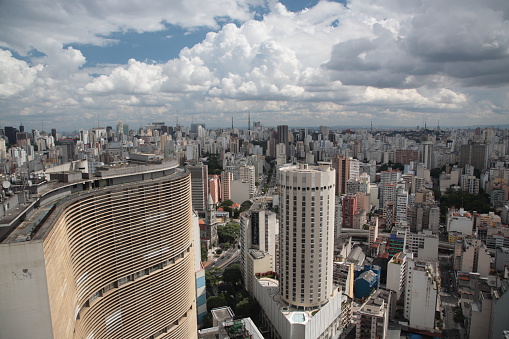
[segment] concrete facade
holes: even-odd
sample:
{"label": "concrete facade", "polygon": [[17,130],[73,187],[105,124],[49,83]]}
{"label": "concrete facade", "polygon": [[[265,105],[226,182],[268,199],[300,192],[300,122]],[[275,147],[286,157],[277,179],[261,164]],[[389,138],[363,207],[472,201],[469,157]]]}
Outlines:
{"label": "concrete facade", "polygon": [[[0,243],[0,338],[74,338],[149,337],[168,338],[178,336],[194,339],[197,330],[196,281],[201,277],[195,269],[190,174],[172,164],[156,170],[116,176],[112,173],[107,177],[84,180],[49,190],[37,198],[41,208],[36,209]],[[68,189],[75,194],[71,195],[59,192]]]}

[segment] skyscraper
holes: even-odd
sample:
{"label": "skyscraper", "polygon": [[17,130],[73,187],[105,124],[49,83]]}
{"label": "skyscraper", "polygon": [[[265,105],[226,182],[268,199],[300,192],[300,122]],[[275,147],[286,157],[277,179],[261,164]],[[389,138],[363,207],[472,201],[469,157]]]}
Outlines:
{"label": "skyscraper", "polygon": [[208,170],[208,166],[200,162],[195,162],[191,165],[187,166],[187,167],[191,174],[192,198],[193,209],[197,211],[198,213],[203,215],[207,208],[207,201],[209,193]]}
{"label": "skyscraper", "polygon": [[301,164],[299,168],[292,167],[280,169],[280,190],[281,194],[280,207],[280,293],[283,300],[292,306],[304,309],[318,307],[327,302],[331,295],[333,288],[332,278],[333,266],[334,215],[335,197],[335,171],[330,168],[330,163],[319,163],[318,167]]}
{"label": "skyscraper", "polygon": [[42,206],[24,220],[25,212],[14,219],[12,228],[0,238],[0,338],[196,338],[197,318],[190,173],[176,167],[176,162],[164,165],[148,166],[126,175],[126,168],[110,169],[91,179],[82,179],[44,191],[34,202],[34,206]]}
{"label": "skyscraper", "polygon": [[290,154],[289,145],[288,126],[286,125],[278,125],[277,128],[277,140],[276,144],[284,143],[286,150],[286,156],[287,160]]}
{"label": "skyscraper", "polygon": [[465,167],[465,165],[470,165],[474,166],[474,168],[478,170],[482,170],[486,168],[487,164],[487,146],[484,144],[469,144],[467,145],[461,145],[460,152],[460,159],[459,163],[460,167]]}
{"label": "skyscraper", "polygon": [[340,155],[332,160],[332,166],[335,170],[336,174],[336,181],[335,179],[336,187],[336,195],[346,194],[346,184],[350,176],[350,159],[344,156]]}

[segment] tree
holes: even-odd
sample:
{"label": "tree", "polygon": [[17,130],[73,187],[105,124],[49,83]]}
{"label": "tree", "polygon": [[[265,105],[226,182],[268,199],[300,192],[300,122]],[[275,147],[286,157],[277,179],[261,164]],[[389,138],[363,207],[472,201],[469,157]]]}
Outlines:
{"label": "tree", "polygon": [[240,287],[242,287],[243,283],[242,278],[241,269],[240,265],[236,264],[227,267],[224,272],[222,278],[223,282],[230,285],[231,286],[236,289]]}
{"label": "tree", "polygon": [[387,171],[390,166],[393,170],[399,169],[397,170],[403,171],[404,169],[404,165],[400,163],[393,163],[390,161],[386,164],[382,164],[379,169],[380,173],[382,171]]}
{"label": "tree", "polygon": [[490,211],[489,196],[479,195],[474,195],[467,192],[457,191],[451,191],[444,194],[440,196],[440,204],[441,214],[445,216],[449,208],[453,206],[457,208],[463,207],[467,211],[476,211],[480,213],[487,213]]}
{"label": "tree", "polygon": [[259,304],[256,300],[251,297],[247,297],[238,302],[235,308],[235,313],[239,316],[244,318],[249,317],[253,319],[257,319],[260,308]]}
{"label": "tree", "polygon": [[430,170],[430,175],[433,179],[434,178],[438,179],[441,173],[445,171],[445,165],[440,168],[435,168]]}
{"label": "tree", "polygon": [[220,243],[235,243],[235,241],[240,235],[240,225],[237,223],[230,223],[222,226],[218,226],[217,231]]}
{"label": "tree", "polygon": [[221,269],[217,268],[213,268],[210,270],[206,271],[205,276],[207,288],[214,288],[221,280]]}
{"label": "tree", "polygon": [[220,307],[228,306],[228,303],[224,295],[222,294],[218,296],[213,296],[208,298],[207,301],[207,310],[209,313],[212,309]]}
{"label": "tree", "polygon": [[242,203],[240,208],[240,212],[246,211],[250,209],[252,205],[252,202],[249,200],[247,200]]}

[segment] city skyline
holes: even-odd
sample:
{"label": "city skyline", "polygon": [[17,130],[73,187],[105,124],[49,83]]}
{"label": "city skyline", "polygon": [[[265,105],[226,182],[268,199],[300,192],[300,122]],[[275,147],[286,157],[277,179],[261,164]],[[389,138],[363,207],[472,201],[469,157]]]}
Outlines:
{"label": "city skyline", "polygon": [[423,3],[388,1],[381,7],[364,0],[349,1],[346,5],[338,1],[295,1],[225,0],[221,3],[155,2],[148,6],[136,0],[120,4],[87,1],[70,4],[65,1],[32,3],[8,0],[0,5],[0,98],[0,126],[17,126],[21,123],[29,129],[55,128],[63,132],[98,126],[114,125],[118,119],[135,128],[153,121],[164,121],[173,126],[177,118],[180,124],[189,125],[195,120],[213,127],[226,126],[233,117],[236,127],[247,126],[248,117],[265,125],[307,126],[311,125],[348,126],[388,126],[409,127],[438,125],[459,127],[506,124],[509,119],[508,83],[509,55],[509,8],[505,2],[498,0],[483,2],[453,0],[445,4],[436,0]]}

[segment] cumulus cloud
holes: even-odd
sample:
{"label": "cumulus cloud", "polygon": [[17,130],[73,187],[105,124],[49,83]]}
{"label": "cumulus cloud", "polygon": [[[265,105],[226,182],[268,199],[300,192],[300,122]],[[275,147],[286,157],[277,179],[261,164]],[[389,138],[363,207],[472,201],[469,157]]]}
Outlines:
{"label": "cumulus cloud", "polygon": [[41,65],[30,67],[25,61],[19,60],[13,57],[10,51],[0,50],[0,98],[6,99],[23,91],[32,85],[37,75],[42,69]]}
{"label": "cumulus cloud", "polygon": [[128,94],[132,93],[147,94],[158,91],[161,85],[167,78],[162,75],[162,67],[159,65],[153,65],[130,59],[127,66],[114,69],[110,76],[102,75],[85,86],[85,90],[91,92],[107,94],[108,93],[117,93]]}
{"label": "cumulus cloud", "polygon": [[[22,98],[5,101],[6,110],[24,112],[27,116],[38,114],[59,114],[71,108],[82,115],[76,119],[89,119],[98,114],[113,119],[143,116],[157,118],[179,113],[182,122],[186,113],[208,112],[202,119],[223,119],[236,112],[251,112],[272,122],[277,115],[287,123],[303,124],[317,114],[324,123],[337,124],[338,120],[350,122],[378,119],[386,121],[419,119],[418,114],[449,113],[470,115],[475,120],[484,112],[497,121],[507,117],[509,104],[507,94],[509,74],[509,2],[501,0],[451,0],[446,2],[435,0],[387,0],[382,5],[377,0],[351,0],[345,6],[337,2],[322,0],[312,7],[293,13],[276,1],[253,0],[187,1],[157,1],[148,6],[140,0],[113,2],[81,0],[73,2],[58,0],[51,3],[6,0],[0,13],[0,44],[26,56],[25,61],[17,59],[8,51],[0,50],[0,98]],[[111,45],[111,32],[144,32],[164,30],[169,23],[190,30],[205,26],[212,29],[201,42],[183,49],[179,56],[158,62],[130,59],[127,64],[86,66],[86,55],[78,49],[79,44]],[[267,6],[265,15],[254,20],[256,6]]]}
{"label": "cumulus cloud", "polygon": [[211,1],[189,0],[183,1],[175,0],[169,1],[161,0],[151,1],[149,6],[146,1],[138,0],[114,1],[88,0],[79,0],[70,2],[66,0],[39,1],[35,2],[27,0],[4,0],[0,13],[0,20],[3,28],[0,32],[0,45],[18,50],[25,53],[33,48],[39,49],[40,42],[44,40],[49,36],[63,44],[78,43],[103,45],[116,42],[106,37],[113,32],[124,32],[130,30],[138,32],[148,32],[164,30],[166,23],[186,28],[203,27],[218,28],[217,18],[225,17],[242,22],[250,19],[253,15],[250,11],[250,7],[263,5],[264,1],[258,0],[241,1],[237,0],[225,0]]}

